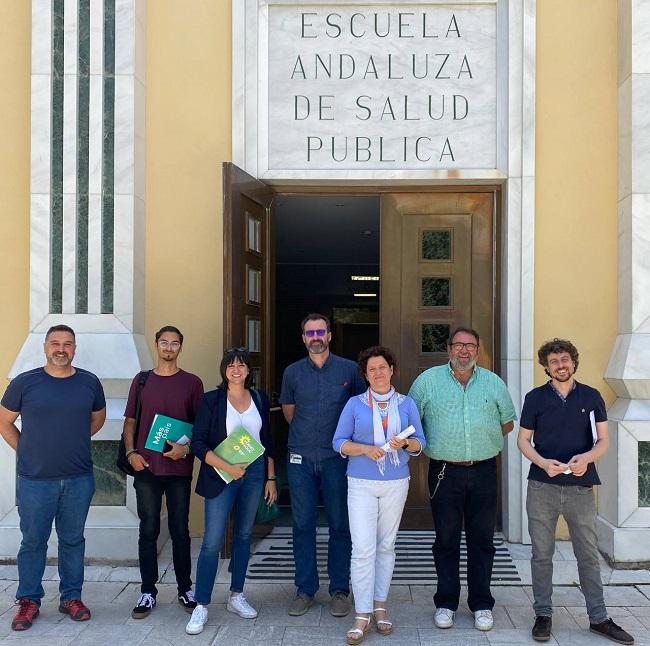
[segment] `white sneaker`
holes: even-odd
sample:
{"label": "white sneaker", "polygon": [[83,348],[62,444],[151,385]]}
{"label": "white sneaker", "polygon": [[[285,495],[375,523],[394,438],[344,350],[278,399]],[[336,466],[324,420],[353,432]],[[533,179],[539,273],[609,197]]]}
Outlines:
{"label": "white sneaker", "polygon": [[238,593],[237,595],[229,597],[226,609],[231,612],[239,615],[240,617],[250,619],[258,617],[258,613],[248,602],[243,593]]}
{"label": "white sneaker", "polygon": [[452,628],[454,621],[454,611],[446,608],[438,608],[435,613],[434,618],[434,623],[436,627],[443,629]]}
{"label": "white sneaker", "polygon": [[474,613],[475,620],[474,624],[476,629],[483,631],[488,631],[492,629],[494,625],[493,615],[490,610],[479,610]]}
{"label": "white sneaker", "polygon": [[186,633],[192,635],[201,633],[208,618],[208,611],[206,607],[199,604],[194,609],[191,617],[186,627]]}

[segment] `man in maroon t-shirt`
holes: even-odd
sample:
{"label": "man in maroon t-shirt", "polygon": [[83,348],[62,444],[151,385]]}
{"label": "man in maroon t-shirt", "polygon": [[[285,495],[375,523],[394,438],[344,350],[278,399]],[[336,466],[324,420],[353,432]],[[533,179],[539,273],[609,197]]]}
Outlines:
{"label": "man in maroon t-shirt", "polygon": [[162,453],[145,449],[145,443],[155,415],[159,414],[192,423],[203,395],[203,385],[200,378],[179,368],[177,362],[183,343],[183,335],[175,326],[165,326],[156,333],[155,340],[158,357],[157,365],[148,375],[140,393],[141,410],[137,436],[135,443],[136,411],[140,374],[132,382],[125,411],[124,436],[127,458],[135,473],[134,478],[139,524],[139,562],[142,582],[141,595],[131,615],[136,619],[147,617],[155,606],[157,591],[155,585],[158,580],[157,541],[159,535],[162,496],[165,495],[179,603],[190,613],[196,605],[192,591],[189,522],[189,513],[193,460],[189,445],[178,444],[167,439],[168,449]]}

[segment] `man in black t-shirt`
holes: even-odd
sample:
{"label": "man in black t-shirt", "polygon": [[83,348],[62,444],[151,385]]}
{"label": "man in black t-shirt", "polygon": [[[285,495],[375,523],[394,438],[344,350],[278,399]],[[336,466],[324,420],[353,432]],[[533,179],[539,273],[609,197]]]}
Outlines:
{"label": "man in black t-shirt", "polygon": [[[90,620],[90,612],[81,599],[84,576],[84,527],[95,488],[91,452],[91,436],[100,430],[105,420],[106,408],[105,396],[99,379],[93,374],[72,365],[76,347],[74,330],[64,325],[55,325],[47,331],[44,346],[46,365],[20,374],[11,381],[2,399],[0,407],[0,434],[17,453],[16,496],[22,539],[17,558],[19,580],[16,595],[18,607],[12,622],[12,629],[18,631],[28,630],[39,613],[44,593],[42,579],[46,563],[48,541],[54,521],[58,540],[58,563],[60,600],[59,611],[78,621]],[[21,431],[14,424],[20,414]]]}
{"label": "man in black t-shirt", "polygon": [[579,361],[578,351],[570,341],[555,338],[541,346],[538,352],[538,360],[551,379],[544,385],[534,389],[526,396],[521,416],[518,447],[531,462],[526,506],[532,546],[531,570],[534,601],[533,606],[536,616],[531,636],[537,641],[548,641],[551,635],[553,555],[555,548],[555,534],[558,518],[561,513],[567,522],[577,562],[581,589],[585,597],[591,631],[622,644],[634,644],[634,638],[608,618],[603,595],[596,530],[596,510],[593,486],[601,484],[594,463],[606,453],[608,446],[607,418],[604,401],[598,391],[576,381],[574,377]]}

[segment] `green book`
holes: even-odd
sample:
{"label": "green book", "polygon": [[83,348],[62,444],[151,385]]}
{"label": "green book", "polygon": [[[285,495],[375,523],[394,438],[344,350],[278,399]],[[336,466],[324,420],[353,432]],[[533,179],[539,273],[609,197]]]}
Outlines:
{"label": "green book", "polygon": [[[216,455],[225,461],[230,464],[242,464],[249,465],[262,455],[266,449],[242,426],[237,426],[213,451]],[[233,479],[231,475],[220,469],[213,467],[218,474],[226,483],[230,483]]]}
{"label": "green book", "polygon": [[189,423],[170,417],[160,414],[156,414],[152,422],[144,448],[162,453],[171,449],[170,445],[166,443],[168,439],[179,444],[189,444],[191,440],[193,425]]}

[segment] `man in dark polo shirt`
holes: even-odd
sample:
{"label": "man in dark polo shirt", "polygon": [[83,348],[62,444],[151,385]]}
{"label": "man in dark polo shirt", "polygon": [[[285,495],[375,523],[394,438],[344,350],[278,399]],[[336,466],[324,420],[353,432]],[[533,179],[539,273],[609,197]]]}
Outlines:
{"label": "man in dark polo shirt", "polygon": [[608,617],[603,597],[595,521],[596,511],[593,486],[601,484],[594,464],[608,449],[607,415],[604,402],[598,391],[573,379],[579,363],[579,352],[570,341],[556,338],[540,346],[537,359],[551,379],[544,385],[534,389],[526,395],[521,417],[518,447],[531,462],[526,506],[532,546],[531,570],[534,601],[533,606],[536,616],[531,636],[537,641],[548,641],[551,635],[553,555],[555,547],[555,534],[558,517],[562,514],[567,523],[577,561],[581,589],[585,597],[591,631],[621,644],[633,644],[635,639]]}
{"label": "man in dark polo shirt", "polygon": [[330,353],[331,330],[328,318],[320,314],[310,314],[302,322],[302,339],[308,351],[308,356],[288,366],[284,372],[280,400],[284,415],[289,425],[287,474],[292,507],[296,594],[289,609],[289,615],[296,616],[305,614],[314,601],[314,596],[319,586],[316,551],[316,532],[318,517],[318,492],[322,491],[329,526],[328,563],[330,611],[333,616],[344,616],[350,611],[349,586],[351,547],[347,507],[346,461],[332,449],[332,440],[341,411],[350,397],[362,393],[366,387],[356,363]]}
{"label": "man in dark polo shirt", "polygon": [[155,340],[158,359],[156,367],[147,374],[145,383],[140,392],[141,413],[136,444],[134,436],[140,375],[135,376],[131,386],[125,412],[124,435],[127,458],[135,472],[134,482],[139,520],[139,561],[141,577],[141,595],[132,611],[133,619],[141,619],[149,615],[156,603],[157,589],[155,585],[158,580],[157,542],[160,531],[160,517],[163,493],[165,495],[179,603],[190,613],[196,605],[192,591],[189,522],[189,514],[193,460],[189,446],[167,441],[170,450],[161,453],[143,448],[156,413],[187,422],[193,422],[203,394],[203,386],[200,378],[179,368],[177,364],[179,354],[182,350],[183,336],[178,328],[166,325],[156,333]]}

